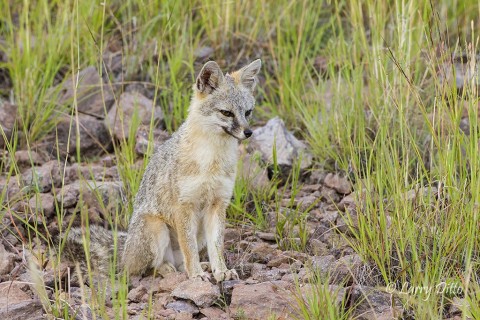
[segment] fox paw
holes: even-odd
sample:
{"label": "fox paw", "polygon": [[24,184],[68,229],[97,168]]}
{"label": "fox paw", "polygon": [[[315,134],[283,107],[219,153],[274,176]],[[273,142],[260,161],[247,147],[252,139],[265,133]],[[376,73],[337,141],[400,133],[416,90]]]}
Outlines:
{"label": "fox paw", "polygon": [[210,262],[201,262],[200,264],[202,268],[202,269],[204,272],[208,272],[211,271],[211,266]]}
{"label": "fox paw", "polygon": [[211,276],[210,274],[206,272],[201,272],[203,273],[192,276],[193,279],[202,281],[211,282]]}
{"label": "fox paw", "polygon": [[172,273],[177,271],[175,267],[175,266],[170,263],[166,262],[167,263],[163,263],[157,270],[158,273],[163,277],[165,277],[167,274]]}
{"label": "fox paw", "polygon": [[219,282],[230,280],[239,279],[239,277],[235,269],[229,269],[231,270],[219,271],[218,271],[214,273],[214,277],[218,283]]}

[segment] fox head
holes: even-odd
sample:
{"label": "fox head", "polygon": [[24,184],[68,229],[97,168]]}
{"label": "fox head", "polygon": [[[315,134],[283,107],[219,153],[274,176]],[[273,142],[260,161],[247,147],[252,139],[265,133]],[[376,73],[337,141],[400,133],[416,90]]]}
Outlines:
{"label": "fox head", "polygon": [[212,61],[207,62],[201,70],[196,80],[194,87],[194,94],[190,114],[195,116],[195,122],[199,125],[206,131],[212,134],[228,136],[241,140],[249,138],[252,134],[248,121],[251,117],[255,103],[253,93],[256,83],[256,77],[261,67],[261,61],[259,58],[248,65],[233,73],[224,75],[216,62]]}

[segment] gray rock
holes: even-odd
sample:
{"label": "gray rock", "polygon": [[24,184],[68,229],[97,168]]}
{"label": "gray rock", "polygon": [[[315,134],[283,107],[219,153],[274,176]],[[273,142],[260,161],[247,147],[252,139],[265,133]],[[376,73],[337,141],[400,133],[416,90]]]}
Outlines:
{"label": "gray rock", "polygon": [[80,155],[86,157],[97,156],[110,150],[111,146],[111,137],[103,121],[86,114],[79,114],[78,118],[79,138],[80,142],[77,146],[77,120],[76,117],[70,118],[70,116],[66,116],[62,117],[57,125],[58,139],[58,147],[62,156],[69,154],[72,156],[76,156],[77,147],[80,149]]}
{"label": "gray rock", "polygon": [[236,286],[233,290],[230,308],[231,314],[235,319],[235,316],[241,317],[242,315],[247,319],[257,319],[262,320],[282,316],[287,319],[296,316],[294,308],[297,304],[293,294],[290,290],[292,286],[291,282],[279,281],[267,282],[250,285],[242,285]]}
{"label": "gray rock", "polygon": [[244,281],[240,280],[228,280],[220,283],[221,293],[224,295],[231,295],[234,287],[238,285],[244,284]]}
{"label": "gray rock", "polygon": [[92,208],[96,208],[102,211],[105,210],[104,214],[109,213],[114,213],[118,205],[124,202],[124,196],[122,183],[117,181],[109,181],[79,180],[73,183],[66,185],[57,193],[56,198],[58,202],[63,204],[64,208],[69,208],[74,206],[78,201],[80,195],[81,193],[85,204]]}
{"label": "gray rock", "polygon": [[214,49],[208,46],[203,46],[196,49],[195,49],[194,53],[194,57],[200,60],[204,60],[208,58],[213,54],[214,50]]}
{"label": "gray rock", "polygon": [[188,301],[178,300],[166,304],[165,308],[174,310],[178,313],[182,313],[183,312],[193,314],[198,314],[199,310],[195,305]]}
{"label": "gray rock", "polygon": [[332,255],[327,255],[325,256],[315,256],[311,258],[312,267],[314,271],[318,272],[323,275],[327,276],[328,274],[332,272],[335,266],[336,258]]}
{"label": "gray rock", "polygon": [[467,313],[470,308],[470,305],[466,299],[465,298],[453,297],[449,308],[449,314],[453,316],[453,315],[457,314],[461,314],[462,312],[467,311]]}
{"label": "gray rock", "polygon": [[37,320],[44,319],[43,314],[44,314],[42,305],[40,300],[29,299],[18,303],[13,304],[13,303],[5,307],[0,308],[0,318],[4,319],[15,320],[21,320],[30,319],[32,320],[39,319]]}
{"label": "gray rock", "polygon": [[185,299],[193,301],[197,306],[202,307],[207,307],[212,305],[220,296],[220,291],[218,287],[208,282],[197,279],[191,279],[181,283],[172,291],[171,295],[176,298]]}
{"label": "gray rock", "polygon": [[269,185],[269,181],[267,169],[261,165],[260,160],[253,156],[249,154],[245,154],[241,159],[241,166],[239,172],[240,177],[249,183],[249,186],[255,190],[262,190]]}
{"label": "gray rock", "polygon": [[311,253],[316,256],[323,256],[328,255],[329,250],[327,245],[318,239],[310,239],[308,242],[308,248]]}
{"label": "gray rock", "polygon": [[324,180],[324,183],[326,186],[335,190],[339,193],[342,194],[348,194],[352,192],[352,188],[351,184],[345,177],[341,177],[339,174],[328,173]]}
{"label": "gray rock", "polygon": [[35,212],[43,213],[43,215],[47,218],[48,218],[52,217],[55,211],[55,207],[54,198],[50,193],[38,193],[29,200],[28,204],[31,209]]}
{"label": "gray rock", "polygon": [[248,260],[249,262],[253,262],[268,263],[270,259],[271,259],[277,256],[280,251],[277,249],[266,243],[256,243],[258,244],[253,244],[253,247],[249,256],[248,255]]}
{"label": "gray rock", "polygon": [[269,164],[273,164],[273,147],[276,146],[277,164],[291,167],[295,161],[301,159],[301,163],[300,167],[303,169],[310,167],[312,162],[312,156],[307,150],[307,146],[286,129],[284,122],[280,118],[276,117],[267,122],[265,126],[255,129],[248,145],[248,149],[251,153],[258,151],[261,155],[263,160]]}
{"label": "gray rock", "polygon": [[141,302],[143,297],[147,294],[148,294],[148,290],[145,286],[141,285],[138,286],[130,290],[127,296],[128,300],[130,301],[137,302]]}
{"label": "gray rock", "polygon": [[138,121],[137,125],[145,125],[149,126],[153,115],[153,122],[156,127],[163,119],[163,113],[160,107],[154,106],[154,102],[138,92],[125,92],[120,97],[119,102],[112,107],[108,113],[107,118],[105,119],[107,127],[111,129],[115,138],[122,140],[129,136],[131,126],[134,125],[134,119]]}
{"label": "gray rock", "polygon": [[403,314],[402,304],[398,297],[393,296],[394,304],[392,304],[392,294],[378,290],[372,287],[364,286],[354,286],[350,292],[349,292],[352,305],[355,306],[354,316],[356,315],[355,319],[371,320],[376,319],[396,319]]}
{"label": "gray rock", "polygon": [[4,135],[1,132],[3,131],[8,141],[10,140],[12,135],[12,131],[15,125],[17,114],[17,106],[13,105],[6,101],[0,99],[0,129],[1,127],[0,134],[0,149],[3,149],[5,147],[6,143],[4,139]]}
{"label": "gray rock", "polygon": [[109,84],[104,84],[97,70],[94,66],[90,66],[80,71],[75,79],[78,79],[78,83],[74,83],[71,76],[66,77],[65,82],[52,89],[52,94],[58,93],[57,102],[60,105],[73,105],[74,96],[76,96],[77,102],[76,104],[79,112],[99,118],[103,119],[105,115],[105,110],[109,110],[114,100],[113,90]]}
{"label": "gray rock", "polygon": [[356,209],[356,204],[355,200],[356,194],[358,192],[353,192],[343,198],[342,199],[338,205],[338,209],[342,211],[347,211],[345,210],[351,211]]}
{"label": "gray rock", "polygon": [[337,203],[340,201],[340,197],[336,190],[335,189],[324,186],[321,191],[321,196],[326,203],[329,204]]}
{"label": "gray rock", "polygon": [[478,65],[480,61],[480,54],[475,57],[476,62],[474,71],[472,70],[469,56],[465,54],[453,57],[453,65],[450,60],[442,66],[439,72],[440,80],[441,82],[451,86],[455,86],[457,89],[462,90],[466,85],[467,87],[473,82],[477,87],[477,89],[480,88],[480,71]]}
{"label": "gray rock", "polygon": [[267,241],[274,241],[276,240],[275,235],[274,233],[268,232],[257,232],[256,235],[261,239]]}
{"label": "gray rock", "polygon": [[0,275],[4,275],[8,274],[12,271],[15,266],[16,255],[7,251],[6,250],[3,244],[0,241]]}
{"label": "gray rock", "polygon": [[61,185],[62,181],[61,176],[61,166],[56,160],[52,160],[39,167],[33,167],[25,171],[22,175],[22,179],[23,185],[35,188],[37,191],[44,193],[49,192],[53,186],[57,186]]}
{"label": "gray rock", "polygon": [[[300,287],[300,291],[302,295],[303,300],[308,303],[308,301],[316,301],[312,299],[312,298],[322,292],[325,288],[317,287],[320,286],[325,286],[320,283],[310,284],[312,283],[307,283]],[[335,298],[335,304],[337,307],[341,307],[343,302],[346,297],[347,288],[342,287],[337,285],[328,285],[328,290],[330,295]]]}
{"label": "gray rock", "polygon": [[34,151],[28,150],[19,150],[15,152],[15,160],[18,166],[23,167],[29,167],[33,164],[34,165],[42,165],[46,162],[45,161],[42,156],[38,153]]}
{"label": "gray rock", "polygon": [[[137,129],[136,136],[135,152],[140,155],[146,155],[150,141],[149,140],[149,130],[147,126],[143,125]],[[170,138],[170,134],[166,131],[154,127],[153,134],[153,150],[158,147],[163,143]]]}

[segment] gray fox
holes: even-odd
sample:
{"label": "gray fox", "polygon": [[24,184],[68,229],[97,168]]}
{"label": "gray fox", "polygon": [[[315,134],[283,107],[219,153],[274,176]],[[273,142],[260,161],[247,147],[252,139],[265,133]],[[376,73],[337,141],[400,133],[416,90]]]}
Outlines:
{"label": "gray fox", "polygon": [[[218,282],[238,277],[236,271],[227,269],[223,255],[223,240],[226,212],[232,196],[236,173],[238,154],[238,141],[249,138],[252,134],[248,122],[251,117],[255,102],[253,93],[256,83],[256,77],[261,67],[261,60],[258,59],[237,71],[224,75],[216,62],[210,61],[203,66],[193,87],[193,95],[186,120],[172,136],[154,152],[147,166],[134,202],[133,214],[130,221],[127,234],[122,233],[117,246],[123,251],[120,266],[130,274],[141,274],[153,267],[163,274],[177,270],[186,271],[190,278],[209,278],[202,269],[198,252],[206,247],[213,276]],[[81,235],[77,229],[67,235],[66,247],[81,244]],[[108,254],[113,250],[103,250],[99,255]],[[91,243],[90,251],[95,251],[96,244]],[[63,250],[67,252],[79,252],[74,250]],[[89,230],[94,233],[98,228]]]}

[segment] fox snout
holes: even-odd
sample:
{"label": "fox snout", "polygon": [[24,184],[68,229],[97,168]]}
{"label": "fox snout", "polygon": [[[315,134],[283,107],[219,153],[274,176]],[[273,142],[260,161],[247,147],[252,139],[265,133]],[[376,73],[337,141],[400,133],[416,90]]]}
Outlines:
{"label": "fox snout", "polygon": [[251,138],[252,133],[253,133],[251,129],[247,128],[249,129],[245,129],[244,132],[243,132],[247,140],[250,136]]}

